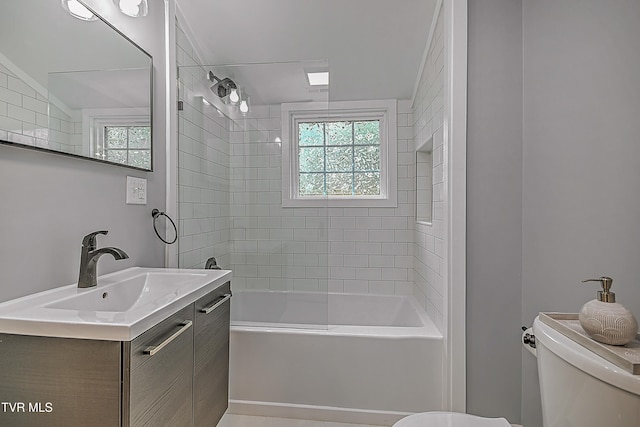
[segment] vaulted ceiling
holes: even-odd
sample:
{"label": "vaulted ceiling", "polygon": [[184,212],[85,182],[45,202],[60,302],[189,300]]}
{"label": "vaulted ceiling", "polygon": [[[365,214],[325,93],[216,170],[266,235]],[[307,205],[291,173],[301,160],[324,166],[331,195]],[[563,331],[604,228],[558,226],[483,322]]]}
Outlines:
{"label": "vaulted ceiling", "polygon": [[437,0],[238,0],[232,1],[210,0],[177,0],[184,29],[200,54],[202,62],[209,65],[281,63],[277,65],[251,65],[228,68],[240,85],[248,86],[265,103],[308,100],[316,90],[307,86],[304,69],[328,67],[330,74],[329,96],[331,100],[380,99],[392,98],[411,99],[423,56]]}

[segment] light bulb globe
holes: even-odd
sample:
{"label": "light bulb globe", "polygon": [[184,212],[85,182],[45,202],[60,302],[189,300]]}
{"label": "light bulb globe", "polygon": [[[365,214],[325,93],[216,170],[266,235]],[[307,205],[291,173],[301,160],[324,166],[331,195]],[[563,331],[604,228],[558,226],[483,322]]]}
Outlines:
{"label": "light bulb globe", "polygon": [[231,103],[235,104],[236,103],[240,100],[240,97],[237,89],[232,89],[229,95],[229,99]]}

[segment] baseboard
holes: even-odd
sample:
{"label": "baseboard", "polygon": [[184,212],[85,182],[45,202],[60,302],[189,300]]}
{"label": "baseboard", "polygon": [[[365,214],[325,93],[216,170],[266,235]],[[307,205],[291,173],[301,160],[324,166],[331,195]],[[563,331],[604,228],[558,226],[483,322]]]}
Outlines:
{"label": "baseboard", "polygon": [[232,414],[284,418],[288,418],[345,423],[390,426],[400,419],[411,414],[406,412],[384,411],[360,409],[305,405],[285,403],[250,401],[240,400],[230,400],[229,405],[228,412]]}

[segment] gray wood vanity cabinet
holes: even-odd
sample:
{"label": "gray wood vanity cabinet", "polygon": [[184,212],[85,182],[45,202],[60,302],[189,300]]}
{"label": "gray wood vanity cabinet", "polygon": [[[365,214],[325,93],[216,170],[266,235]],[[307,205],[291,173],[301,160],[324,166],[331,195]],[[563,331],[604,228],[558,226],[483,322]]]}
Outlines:
{"label": "gray wood vanity cabinet", "polygon": [[194,427],[210,427],[216,425],[226,410],[228,405],[229,361],[229,332],[230,306],[229,299],[231,293],[228,282],[214,295],[210,294],[195,302],[194,355]]}
{"label": "gray wood vanity cabinet", "polygon": [[193,352],[194,340],[192,324],[194,319],[193,304],[181,310],[130,342],[123,343],[124,354],[123,363],[123,426],[182,426],[187,427],[192,425]]}
{"label": "gray wood vanity cabinet", "polygon": [[229,300],[230,282],[223,285],[159,323],[130,342],[107,341],[0,334],[0,426],[32,426],[41,425],[67,427],[105,426],[114,427],[155,426],[215,426],[228,406],[229,321],[230,305]]}

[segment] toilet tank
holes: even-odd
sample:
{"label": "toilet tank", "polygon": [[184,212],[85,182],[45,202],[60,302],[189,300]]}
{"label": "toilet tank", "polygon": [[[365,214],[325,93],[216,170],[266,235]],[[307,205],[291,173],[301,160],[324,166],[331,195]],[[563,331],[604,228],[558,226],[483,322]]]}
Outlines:
{"label": "toilet tank", "polygon": [[640,375],[633,375],[599,356],[542,322],[536,317],[533,328],[536,339],[538,373],[540,385],[544,427],[625,427],[640,426]]}

